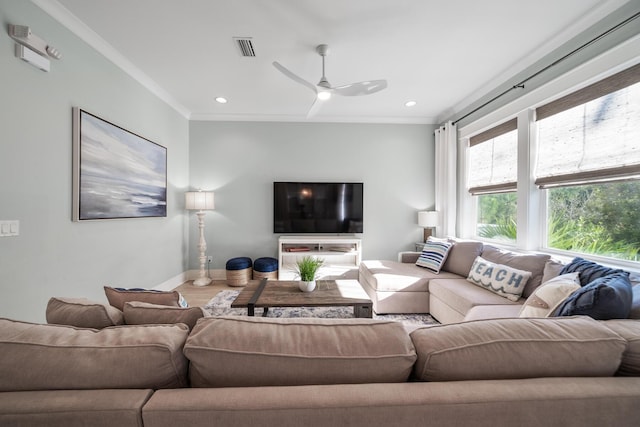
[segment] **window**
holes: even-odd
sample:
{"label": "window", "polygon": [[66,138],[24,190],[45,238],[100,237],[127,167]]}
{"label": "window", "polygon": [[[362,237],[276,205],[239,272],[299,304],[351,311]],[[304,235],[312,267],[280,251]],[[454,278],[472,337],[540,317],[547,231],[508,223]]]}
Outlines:
{"label": "window", "polygon": [[484,238],[509,242],[515,242],[517,235],[517,224],[516,220],[517,210],[516,192],[508,192],[499,194],[486,194],[477,196],[477,223],[476,232],[477,236]]}
{"label": "window", "polygon": [[539,188],[547,189],[547,247],[635,261],[639,261],[640,239],[640,82],[640,64],[586,88],[539,108],[536,112],[538,117],[538,155],[535,181]]}
{"label": "window", "polygon": [[516,219],[517,209],[515,192],[517,185],[517,123],[514,119],[486,131],[471,138],[469,142],[468,190],[475,197],[477,204],[476,234],[481,237],[511,242],[516,240]]}
{"label": "window", "polygon": [[608,257],[640,262],[640,180],[553,188],[548,191],[548,207],[547,246],[551,248],[589,254],[595,254]]}

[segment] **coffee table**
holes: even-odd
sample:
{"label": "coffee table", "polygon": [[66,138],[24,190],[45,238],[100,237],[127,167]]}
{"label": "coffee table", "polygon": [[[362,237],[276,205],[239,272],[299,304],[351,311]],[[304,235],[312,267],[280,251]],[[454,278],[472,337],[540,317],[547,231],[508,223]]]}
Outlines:
{"label": "coffee table", "polygon": [[309,292],[303,292],[298,289],[298,281],[283,281],[262,279],[263,280],[250,280],[231,305],[232,308],[247,308],[249,316],[255,316],[255,308],[264,308],[263,317],[267,314],[269,307],[313,307],[336,306],[354,306],[354,316],[358,318],[371,318],[373,313],[371,300],[357,280],[316,280],[316,290]]}

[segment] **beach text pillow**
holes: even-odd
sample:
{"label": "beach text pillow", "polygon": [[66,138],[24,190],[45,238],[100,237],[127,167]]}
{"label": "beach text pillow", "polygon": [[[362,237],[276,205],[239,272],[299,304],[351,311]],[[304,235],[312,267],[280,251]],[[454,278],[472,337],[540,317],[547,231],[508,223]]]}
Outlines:
{"label": "beach text pillow", "polygon": [[505,265],[492,263],[478,256],[475,260],[469,273],[467,280],[479,286],[506,298],[512,301],[517,301],[521,296],[527,282],[532,274],[531,272],[512,268]]}

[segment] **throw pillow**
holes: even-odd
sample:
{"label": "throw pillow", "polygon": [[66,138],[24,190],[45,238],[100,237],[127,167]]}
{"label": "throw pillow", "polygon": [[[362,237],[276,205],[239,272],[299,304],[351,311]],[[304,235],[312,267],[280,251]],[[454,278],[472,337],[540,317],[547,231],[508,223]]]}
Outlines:
{"label": "throw pillow", "polygon": [[546,263],[551,257],[546,254],[530,254],[532,253],[523,254],[497,248],[489,245],[485,245],[481,255],[485,260],[499,264],[505,265],[520,270],[531,272],[531,276],[522,293],[525,298],[530,296],[533,292],[542,282],[542,277]]}
{"label": "throw pillow", "polygon": [[170,306],[134,301],[124,303],[124,311],[123,311],[125,323],[129,325],[156,324],[167,324],[184,323],[192,330],[198,320],[206,315],[204,311],[201,307],[186,307],[188,308]]}
{"label": "throw pillow", "polygon": [[146,302],[148,303],[162,305],[180,307],[180,294],[176,291],[168,291],[146,290],[138,288],[131,289],[115,288],[107,286],[104,286],[105,294],[110,305],[122,311],[123,311],[125,302],[134,301]]}
{"label": "throw pillow", "polygon": [[430,238],[425,244],[421,253],[416,263],[417,266],[424,267],[436,273],[439,273],[453,244],[445,241],[437,241]]}
{"label": "throw pillow", "polygon": [[632,299],[632,291],[631,284],[628,277],[628,273],[622,272],[598,278],[575,292],[561,304],[555,312],[555,316],[587,315],[597,320],[620,319],[628,318],[631,309]]}
{"label": "throw pillow", "polygon": [[580,272],[580,278],[581,286],[584,286],[592,282],[596,279],[616,273],[624,273],[624,271],[619,269],[613,269],[579,257],[576,257],[560,271],[560,274],[564,274],[574,272]]}
{"label": "throw pillow", "polygon": [[120,325],[124,323],[122,312],[114,307],[96,302],[83,298],[65,298],[51,297],[46,308],[46,319],[49,324],[53,324],[73,326],[83,328],[89,328],[100,329],[111,326]]}
{"label": "throw pillow", "polygon": [[519,314],[519,317],[537,317],[535,318],[549,317],[560,304],[574,292],[580,288],[579,273],[570,273],[556,277],[544,283],[534,291],[532,295],[528,297]]}
{"label": "throw pillow", "polygon": [[630,314],[629,313],[629,318],[634,319],[640,319],[640,285],[634,285],[632,288],[633,295],[632,298],[632,304]]}
{"label": "throw pillow", "polygon": [[532,273],[524,270],[520,270],[503,265],[490,262],[478,256],[474,262],[468,276],[467,280],[479,286],[506,298],[512,301],[517,301],[520,297]]}

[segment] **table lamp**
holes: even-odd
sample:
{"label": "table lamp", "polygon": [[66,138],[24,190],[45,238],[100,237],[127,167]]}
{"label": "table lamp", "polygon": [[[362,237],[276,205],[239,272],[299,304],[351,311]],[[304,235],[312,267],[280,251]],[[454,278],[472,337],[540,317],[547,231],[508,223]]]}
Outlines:
{"label": "table lamp", "polygon": [[424,228],[424,241],[426,242],[432,234],[433,228],[437,227],[439,223],[439,212],[435,211],[422,211],[418,213],[418,225]]}

